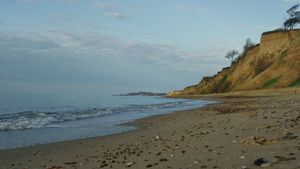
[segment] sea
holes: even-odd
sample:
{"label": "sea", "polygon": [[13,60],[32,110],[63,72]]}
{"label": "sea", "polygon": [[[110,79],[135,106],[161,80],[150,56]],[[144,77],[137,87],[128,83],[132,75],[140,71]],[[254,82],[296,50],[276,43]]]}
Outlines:
{"label": "sea", "polygon": [[114,134],[137,129],[137,127],[131,126],[121,126],[120,124],[155,115],[171,113],[175,111],[200,108],[215,101],[194,100],[184,99],[173,99],[161,97],[143,96],[109,96],[87,95],[19,95],[0,95],[0,150],[10,149],[50,143],[66,141]]}

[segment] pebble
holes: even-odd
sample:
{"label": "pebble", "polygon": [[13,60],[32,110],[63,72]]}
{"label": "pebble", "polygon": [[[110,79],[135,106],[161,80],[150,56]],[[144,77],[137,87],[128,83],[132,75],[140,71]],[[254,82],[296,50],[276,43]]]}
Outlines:
{"label": "pebble", "polygon": [[66,162],[63,164],[72,165],[76,164],[76,162]]}
{"label": "pebble", "polygon": [[261,167],[266,168],[271,167],[273,165],[270,163],[264,163],[260,165]]}
{"label": "pebble", "polygon": [[260,158],[254,161],[254,163],[255,165],[260,166],[265,163],[268,163],[263,159],[265,158]]}
{"label": "pebble", "polygon": [[284,133],[282,134],[284,135],[292,135],[293,133],[286,132]]}
{"label": "pebble", "polygon": [[242,156],[239,158],[244,159],[246,158],[246,156]]}
{"label": "pebble", "polygon": [[160,162],[166,161],[165,162],[169,160],[162,158],[161,157]]}
{"label": "pebble", "polygon": [[108,166],[107,164],[102,164],[104,165],[99,165],[98,168],[100,168]]}
{"label": "pebble", "polygon": [[63,167],[60,166],[46,166],[45,169],[59,169]]}
{"label": "pebble", "polygon": [[135,164],[135,162],[130,162],[126,164],[126,167],[129,167]]}
{"label": "pebble", "polygon": [[151,164],[147,165],[146,168],[149,168],[154,166]]}

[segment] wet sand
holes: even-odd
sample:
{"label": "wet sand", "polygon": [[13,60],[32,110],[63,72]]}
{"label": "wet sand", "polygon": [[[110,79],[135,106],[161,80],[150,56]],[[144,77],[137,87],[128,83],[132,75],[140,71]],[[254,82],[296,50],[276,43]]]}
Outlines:
{"label": "wet sand", "polygon": [[[222,94],[191,96],[185,96],[188,98],[220,101],[220,103],[211,104],[199,109],[177,112],[170,114],[160,115],[138,120],[124,125],[132,125],[140,127],[140,129],[124,133],[107,136],[64,142],[0,151],[0,168],[80,168],[84,169],[97,168],[124,168],[128,167],[137,169],[146,168],[171,168],[175,169],[184,168],[215,168],[226,169],[271,167],[272,168],[293,169],[300,168],[300,87],[294,88],[263,90]],[[255,160],[259,165],[254,165]],[[264,157],[264,160],[256,160]]]}

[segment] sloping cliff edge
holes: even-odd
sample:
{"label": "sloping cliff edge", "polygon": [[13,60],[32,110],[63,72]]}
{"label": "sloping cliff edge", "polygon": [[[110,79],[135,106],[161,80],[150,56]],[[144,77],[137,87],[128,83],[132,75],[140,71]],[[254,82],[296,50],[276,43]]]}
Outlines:
{"label": "sloping cliff edge", "polygon": [[187,87],[181,91],[174,91],[168,94],[168,96],[187,95],[207,94],[212,93],[221,93],[231,91],[237,91],[258,90],[266,88],[281,88],[286,87],[299,86],[300,76],[300,29],[295,30],[285,31],[272,31],[263,33],[260,40],[260,44],[257,45],[252,49],[247,52],[246,56],[233,63],[230,67],[226,68],[211,77],[203,77],[202,81],[199,84]]}

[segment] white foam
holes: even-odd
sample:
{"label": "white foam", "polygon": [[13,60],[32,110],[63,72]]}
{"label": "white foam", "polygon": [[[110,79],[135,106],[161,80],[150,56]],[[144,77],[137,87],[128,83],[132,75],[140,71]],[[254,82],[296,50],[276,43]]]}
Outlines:
{"label": "white foam", "polygon": [[99,109],[95,108],[93,109],[73,111],[63,112],[46,112],[30,111],[14,114],[0,115],[0,131],[21,130],[30,129],[34,129],[46,127],[59,127],[59,123],[66,121],[72,121],[80,119],[85,119],[104,116],[128,112],[145,112],[154,110],[158,110],[166,108],[176,107],[177,105],[184,104],[184,101],[180,101],[176,102],[170,102],[157,104],[143,105],[133,105],[133,104],[122,107],[103,109]]}

